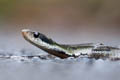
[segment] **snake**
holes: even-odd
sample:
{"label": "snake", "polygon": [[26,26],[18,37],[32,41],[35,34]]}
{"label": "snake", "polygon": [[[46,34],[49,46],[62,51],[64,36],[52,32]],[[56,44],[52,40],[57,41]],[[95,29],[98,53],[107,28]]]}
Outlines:
{"label": "snake", "polygon": [[[92,55],[93,53],[91,53],[91,50],[95,51],[96,49],[97,51],[96,46],[97,44],[93,43],[89,43],[77,44],[62,44],[58,43],[45,35],[37,31],[33,31],[29,29],[23,29],[22,32],[22,34],[25,40],[26,40],[37,47],[52,55],[53,55],[62,59],[70,57],[76,57],[74,58],[81,56],[85,56],[90,57],[91,55],[93,56],[91,57],[96,57],[96,55]],[[102,44],[98,44],[100,45],[104,47],[104,48],[103,50],[101,47],[98,51],[100,50],[103,51],[101,50],[105,51],[104,49],[107,49],[106,51],[115,50],[119,50],[119,48],[109,47],[110,46],[105,46]],[[97,58],[99,56],[100,59],[101,55],[99,54],[98,56],[97,54]],[[102,56],[104,56],[107,54],[103,54]],[[111,54],[113,54],[112,52]]]}

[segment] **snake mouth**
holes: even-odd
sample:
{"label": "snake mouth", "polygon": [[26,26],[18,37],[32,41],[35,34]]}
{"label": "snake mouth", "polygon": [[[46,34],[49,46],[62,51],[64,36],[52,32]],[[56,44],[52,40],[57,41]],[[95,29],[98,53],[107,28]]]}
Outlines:
{"label": "snake mouth", "polygon": [[30,33],[30,30],[28,29],[23,29],[22,32],[23,37],[26,39],[27,39],[27,35],[29,31]]}

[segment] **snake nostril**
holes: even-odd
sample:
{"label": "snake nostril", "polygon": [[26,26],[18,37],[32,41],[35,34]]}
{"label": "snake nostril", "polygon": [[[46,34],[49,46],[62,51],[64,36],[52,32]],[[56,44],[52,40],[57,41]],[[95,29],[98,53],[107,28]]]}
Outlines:
{"label": "snake nostril", "polygon": [[37,32],[35,32],[34,35],[35,38],[38,38],[40,34]]}

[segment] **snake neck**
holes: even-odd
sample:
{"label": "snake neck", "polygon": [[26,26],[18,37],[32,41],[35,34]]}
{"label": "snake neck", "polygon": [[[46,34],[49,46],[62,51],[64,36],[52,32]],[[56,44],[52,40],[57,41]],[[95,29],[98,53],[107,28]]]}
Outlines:
{"label": "snake neck", "polygon": [[[45,41],[38,43],[34,43],[33,41],[26,39],[28,41],[32,44],[41,49],[48,53],[63,59],[66,58],[73,56],[71,55],[70,55],[68,50],[62,47],[61,45],[50,39],[49,38],[50,41],[45,40]],[[46,41],[47,41],[47,42],[46,43]]]}

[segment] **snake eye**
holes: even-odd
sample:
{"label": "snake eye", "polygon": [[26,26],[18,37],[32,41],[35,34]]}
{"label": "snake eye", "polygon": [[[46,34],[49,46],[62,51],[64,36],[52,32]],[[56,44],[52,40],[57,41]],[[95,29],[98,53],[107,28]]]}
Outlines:
{"label": "snake eye", "polygon": [[35,38],[38,38],[40,34],[37,32],[35,32],[34,35]]}

